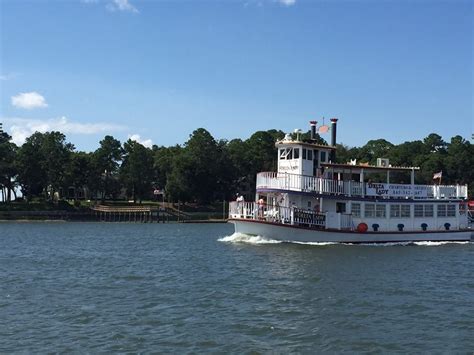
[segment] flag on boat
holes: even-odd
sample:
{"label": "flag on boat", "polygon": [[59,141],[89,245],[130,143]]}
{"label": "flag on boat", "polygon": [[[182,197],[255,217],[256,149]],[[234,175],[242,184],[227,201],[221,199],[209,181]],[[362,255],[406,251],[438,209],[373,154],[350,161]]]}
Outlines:
{"label": "flag on boat", "polygon": [[435,173],[433,176],[433,180],[440,179],[442,178],[442,170],[441,172]]}

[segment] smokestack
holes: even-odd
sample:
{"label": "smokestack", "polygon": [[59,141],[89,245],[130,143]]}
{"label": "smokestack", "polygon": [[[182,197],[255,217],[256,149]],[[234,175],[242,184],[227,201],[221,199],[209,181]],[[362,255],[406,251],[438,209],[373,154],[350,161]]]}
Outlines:
{"label": "smokestack", "polygon": [[[337,123],[338,119],[336,118],[332,118],[330,119],[331,123],[331,146],[336,147],[336,139],[337,127]],[[334,149],[331,153],[331,160],[334,164],[336,161],[336,152]]]}
{"label": "smokestack", "polygon": [[311,139],[312,141],[316,140],[316,127],[317,121],[310,121],[311,135]]}

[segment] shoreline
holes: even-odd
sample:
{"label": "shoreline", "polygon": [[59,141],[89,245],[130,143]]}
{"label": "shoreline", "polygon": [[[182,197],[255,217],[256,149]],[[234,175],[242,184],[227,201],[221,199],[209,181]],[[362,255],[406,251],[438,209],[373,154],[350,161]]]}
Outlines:
{"label": "shoreline", "polygon": [[67,219],[0,219],[0,223],[35,223],[39,222],[44,223],[68,223],[72,222],[77,223],[103,223],[126,224],[184,224],[212,224],[227,223],[227,219],[223,220],[209,219],[211,220],[194,220],[172,221],[158,221],[150,222],[116,221],[104,221],[93,219],[85,220],[87,219],[79,219],[75,220]]}

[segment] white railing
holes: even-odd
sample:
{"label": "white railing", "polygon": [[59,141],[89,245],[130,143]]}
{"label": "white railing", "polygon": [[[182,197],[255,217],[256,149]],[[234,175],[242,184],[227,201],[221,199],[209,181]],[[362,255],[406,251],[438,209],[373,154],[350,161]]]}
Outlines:
{"label": "white railing", "polygon": [[311,176],[293,174],[270,172],[264,172],[257,175],[257,188],[283,189],[287,190],[323,193],[351,195],[362,195],[363,191],[363,183],[352,181],[343,181],[328,179],[318,178]]}
{"label": "white railing", "polygon": [[382,198],[414,198],[443,199],[452,199],[454,198],[463,199],[467,198],[468,185],[422,185],[400,184],[382,184],[364,183],[353,181],[342,181],[295,174],[271,172],[262,172],[257,175],[257,189],[275,189],[304,192],[313,192],[319,194],[344,195],[349,197],[354,196],[372,196]]}
{"label": "white railing", "polygon": [[430,185],[431,191],[431,196],[438,199],[453,198],[467,198],[467,192],[468,190],[467,185]]}
{"label": "white railing", "polygon": [[325,214],[313,211],[279,206],[274,206],[263,204],[259,204],[255,202],[239,202],[235,201],[229,203],[229,219],[247,219],[263,221],[281,224],[288,224],[300,226],[317,227],[325,228]]}

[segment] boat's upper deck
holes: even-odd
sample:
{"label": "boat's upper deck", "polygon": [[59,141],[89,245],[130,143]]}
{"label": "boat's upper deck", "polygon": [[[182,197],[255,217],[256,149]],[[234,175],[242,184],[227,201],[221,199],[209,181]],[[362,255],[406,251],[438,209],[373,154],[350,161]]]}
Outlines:
{"label": "boat's upper deck", "polygon": [[[285,135],[285,138],[276,143],[278,158],[277,172],[264,172],[257,175],[257,190],[261,191],[267,189],[301,192],[324,195],[337,195],[350,198],[359,197],[418,199],[467,199],[467,185],[421,185],[415,184],[415,172],[420,171],[419,167],[392,166],[387,158],[377,158],[377,164],[359,163],[355,159],[343,164],[336,162],[336,125],[337,119],[333,118],[331,122],[331,132],[332,136],[330,145],[318,144],[315,138],[316,122],[311,120],[311,140],[307,141],[300,140],[299,135],[302,130],[295,130],[296,138],[290,134]],[[442,172],[433,175],[441,183]]]}
{"label": "boat's upper deck", "polygon": [[276,190],[294,192],[301,192],[325,195],[336,195],[348,197],[364,197],[418,199],[466,199],[468,190],[467,185],[429,185],[407,184],[379,183],[353,181],[351,180],[347,181],[324,178],[320,178],[312,176],[285,173],[269,172],[262,172],[257,175],[257,190]]}

